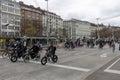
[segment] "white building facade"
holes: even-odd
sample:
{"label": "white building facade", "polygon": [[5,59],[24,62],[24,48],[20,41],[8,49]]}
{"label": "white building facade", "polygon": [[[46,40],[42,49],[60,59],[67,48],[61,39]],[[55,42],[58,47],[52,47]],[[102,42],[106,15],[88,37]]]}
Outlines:
{"label": "white building facade", "polygon": [[20,29],[21,31],[20,24],[21,15],[20,12],[20,8],[19,4],[15,1],[9,0],[0,0],[0,36],[3,37],[19,37],[20,35]]}
{"label": "white building facade", "polygon": [[90,30],[91,24],[89,22],[85,21],[84,21],[73,19],[76,23],[76,38],[83,38],[84,37],[89,38],[91,34],[91,28]]}
{"label": "white building facade", "polygon": [[52,36],[58,38],[62,37],[63,33],[62,34],[63,26],[63,20],[60,16],[55,14],[55,13],[44,11],[43,12],[43,36],[47,36],[47,32],[49,36]]}
{"label": "white building facade", "polygon": [[68,36],[68,38],[73,39],[83,38],[84,37],[89,38],[91,34],[91,28],[90,30],[91,24],[89,22],[85,21],[83,21],[75,19],[70,19],[72,20],[68,20],[64,21],[64,26],[63,24],[64,28],[65,29],[66,29]]}
{"label": "white building facade", "polygon": [[66,31],[67,36],[65,36],[65,38],[74,39],[76,39],[76,23],[74,21],[70,20],[66,20],[63,22],[63,26]]}

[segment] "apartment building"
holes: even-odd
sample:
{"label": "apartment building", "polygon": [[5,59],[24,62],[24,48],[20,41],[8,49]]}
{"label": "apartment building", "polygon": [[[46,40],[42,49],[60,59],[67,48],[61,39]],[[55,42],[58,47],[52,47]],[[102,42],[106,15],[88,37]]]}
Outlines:
{"label": "apartment building", "polygon": [[[35,8],[35,7],[31,5],[27,5],[22,2],[19,2],[21,9],[21,30],[22,36],[26,36],[30,37],[31,36],[38,37],[45,36],[43,37],[47,36],[48,33],[50,35],[48,36],[58,37],[56,38],[62,37],[63,33],[62,34],[63,26],[63,19],[58,15],[57,15],[54,13],[47,11],[44,10],[40,8],[41,7]],[[31,30],[29,34],[30,27],[32,30]],[[33,31],[33,35],[31,32],[31,31]]]}
{"label": "apartment building", "polygon": [[66,35],[65,33],[64,38],[75,39],[76,39],[76,22],[72,20],[66,20],[63,22],[63,26],[66,32],[65,31]]}
{"label": "apartment building", "polygon": [[65,30],[66,30],[66,32],[68,36],[67,37],[71,39],[76,39],[86,37],[88,37],[86,38],[90,37],[91,33],[91,29],[90,28],[91,26],[89,22],[85,21],[83,21],[75,19],[73,19],[69,20],[64,21],[64,23],[63,24],[65,25],[63,25]]}
{"label": "apartment building", "polygon": [[84,37],[89,38],[91,34],[91,31],[90,26],[91,28],[90,22],[80,20],[74,19],[72,20],[76,21],[76,38],[83,38]]}
{"label": "apartment building", "polygon": [[21,15],[20,12],[20,7],[18,3],[14,0],[15,1],[9,0],[0,0],[0,36],[3,37],[20,37],[21,36],[20,31],[21,31],[20,24]]}
{"label": "apartment building", "polygon": [[35,7],[31,5],[27,5],[20,1],[19,4],[20,4],[21,12],[21,34],[22,36],[33,37],[40,37],[44,35],[42,35],[43,31],[42,18],[42,11],[40,7],[35,8]]}
{"label": "apartment building", "polygon": [[63,19],[58,15],[57,15],[54,13],[43,10],[43,28],[44,26],[43,35],[46,36],[47,36],[48,33],[50,37],[51,36],[58,38],[61,38],[63,35],[63,30],[62,32],[63,28]]}

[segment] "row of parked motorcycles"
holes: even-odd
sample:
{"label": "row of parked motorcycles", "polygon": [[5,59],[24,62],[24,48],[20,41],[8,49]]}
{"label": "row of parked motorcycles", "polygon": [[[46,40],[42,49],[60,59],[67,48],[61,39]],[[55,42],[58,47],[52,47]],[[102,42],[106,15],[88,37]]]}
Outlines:
{"label": "row of parked motorcycles", "polygon": [[46,51],[45,55],[41,58],[41,56],[39,52],[38,53],[34,53],[31,49],[27,50],[27,48],[23,48],[23,50],[19,50],[15,48],[12,49],[7,51],[6,51],[2,53],[2,57],[4,58],[8,57],[12,62],[17,62],[18,60],[18,59],[22,58],[24,62],[28,62],[33,59],[39,61],[41,61],[41,64],[44,65],[49,61],[51,62],[51,61],[55,63],[58,61],[58,56],[56,55],[50,55],[50,52],[46,50]]}

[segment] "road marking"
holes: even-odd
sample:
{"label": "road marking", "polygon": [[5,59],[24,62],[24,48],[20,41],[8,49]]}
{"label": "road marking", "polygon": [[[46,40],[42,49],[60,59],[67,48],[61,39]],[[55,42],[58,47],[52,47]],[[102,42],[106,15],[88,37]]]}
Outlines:
{"label": "road marking", "polygon": [[120,71],[116,70],[112,70],[108,69],[110,70],[104,70],[104,72],[112,73],[116,74],[120,74]]}
{"label": "road marking", "polygon": [[47,63],[47,65],[57,67],[68,69],[80,71],[87,72],[91,70],[89,69],[81,68],[69,66],[61,65],[57,64],[53,64]]}
{"label": "road marking", "polygon": [[[62,68],[74,70],[86,72],[90,71],[90,69],[81,68],[68,66],[56,64],[47,63],[46,65],[51,66]],[[42,64],[40,62],[36,61],[30,61],[31,63]]]}
{"label": "road marking", "polygon": [[105,72],[117,74],[120,74],[120,71],[116,70],[109,69],[112,67],[120,60],[120,58],[118,59],[112,64],[103,71]]}
{"label": "road marking", "polygon": [[[56,64],[52,64],[48,63],[45,65],[51,66],[63,68],[68,69],[80,71],[87,72],[91,70],[89,69],[81,68],[68,66]],[[38,61],[34,61],[30,60],[29,62],[39,64],[40,64],[42,63]],[[3,57],[1,56],[0,56],[1,59]],[[23,61],[23,60],[22,59],[22,61]]]}
{"label": "road marking", "polygon": [[103,58],[107,57],[107,54],[106,53],[103,54],[99,56]]}
{"label": "road marking", "polygon": [[117,63],[120,59],[120,58],[118,59],[112,64],[107,68],[106,67],[107,71],[109,69]]}
{"label": "road marking", "polygon": [[38,61],[34,61],[30,60],[29,62],[38,64],[42,64]]}
{"label": "road marking", "polygon": [[1,55],[0,58],[3,58]]}

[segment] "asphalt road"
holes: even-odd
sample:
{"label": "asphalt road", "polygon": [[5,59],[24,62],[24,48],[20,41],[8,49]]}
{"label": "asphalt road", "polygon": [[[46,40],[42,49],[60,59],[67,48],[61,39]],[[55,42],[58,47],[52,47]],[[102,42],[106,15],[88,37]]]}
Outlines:
{"label": "asphalt road", "polygon": [[[33,60],[28,63],[24,63],[24,62],[20,60],[15,63],[12,63],[10,60],[6,59],[2,59],[4,58],[0,57],[0,80],[82,80],[84,76],[85,77],[91,72],[98,68],[102,67],[102,66],[110,61],[114,58],[119,55],[119,51],[116,50],[115,53],[112,53],[112,51],[108,46],[104,46],[106,47],[102,49],[98,49],[97,47],[93,48],[88,48],[84,47],[73,49],[75,50],[71,50],[63,49],[64,48],[57,49],[56,54],[58,55],[59,59],[57,63],[48,62],[46,66],[41,65],[40,61],[33,61]],[[44,50],[41,54],[43,58],[45,52],[45,51]],[[115,69],[113,68],[115,67],[116,69],[116,66],[115,66],[111,68]],[[88,78],[87,80],[89,80]],[[97,78],[96,80],[98,80]]]}

